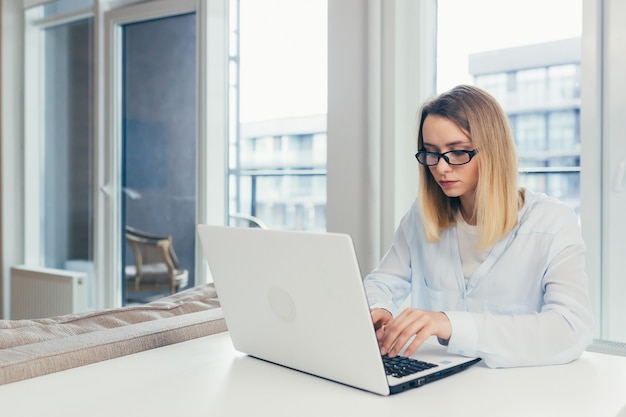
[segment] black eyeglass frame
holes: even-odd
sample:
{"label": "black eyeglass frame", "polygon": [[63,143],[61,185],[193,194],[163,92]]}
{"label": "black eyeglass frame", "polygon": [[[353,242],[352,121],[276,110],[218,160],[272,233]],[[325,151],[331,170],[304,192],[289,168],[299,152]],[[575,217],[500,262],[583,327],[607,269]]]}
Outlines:
{"label": "black eyeglass frame", "polygon": [[[428,151],[424,150],[418,151],[415,155],[415,157],[420,164],[427,166],[434,166],[438,164],[441,158],[445,160],[448,165],[453,166],[460,166],[469,163],[478,152],[475,148],[474,150],[454,150],[442,153]],[[469,157],[468,161],[459,164],[455,163],[451,163],[447,154],[451,153],[463,153],[468,155]],[[420,155],[425,155],[425,159],[430,155],[437,157],[437,161],[433,164],[428,164],[424,161],[423,163],[420,159]]]}

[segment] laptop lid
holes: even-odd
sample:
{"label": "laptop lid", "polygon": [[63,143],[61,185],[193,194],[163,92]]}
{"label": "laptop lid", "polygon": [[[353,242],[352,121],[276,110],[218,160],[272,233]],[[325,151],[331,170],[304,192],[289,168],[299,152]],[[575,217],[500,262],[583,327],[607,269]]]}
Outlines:
{"label": "laptop lid", "polygon": [[445,369],[455,369],[451,360],[471,361],[466,358],[450,357],[438,346],[430,347],[433,360],[438,360],[438,370],[431,372],[434,376],[426,380],[426,374],[411,377],[391,378],[391,387],[383,366],[352,241],[348,234],[320,233],[199,225],[198,230],[202,245],[235,349],[258,358],[341,383],[383,395],[418,386],[433,379],[442,377]]}

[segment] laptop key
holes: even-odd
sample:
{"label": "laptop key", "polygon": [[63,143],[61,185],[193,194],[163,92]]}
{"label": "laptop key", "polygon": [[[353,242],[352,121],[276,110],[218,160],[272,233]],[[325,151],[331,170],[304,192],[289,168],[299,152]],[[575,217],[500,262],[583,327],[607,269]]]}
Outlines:
{"label": "laptop key", "polygon": [[438,366],[438,365],[406,357],[398,356],[392,358],[385,354],[382,358],[386,374],[398,378],[406,376]]}

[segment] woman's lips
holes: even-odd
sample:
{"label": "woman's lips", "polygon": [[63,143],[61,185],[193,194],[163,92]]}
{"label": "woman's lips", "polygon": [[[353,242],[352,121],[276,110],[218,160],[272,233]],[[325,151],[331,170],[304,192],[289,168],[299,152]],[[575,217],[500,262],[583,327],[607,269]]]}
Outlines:
{"label": "woman's lips", "polygon": [[445,188],[450,187],[456,184],[456,181],[452,181],[446,180],[448,181],[440,181],[439,183],[441,187]]}

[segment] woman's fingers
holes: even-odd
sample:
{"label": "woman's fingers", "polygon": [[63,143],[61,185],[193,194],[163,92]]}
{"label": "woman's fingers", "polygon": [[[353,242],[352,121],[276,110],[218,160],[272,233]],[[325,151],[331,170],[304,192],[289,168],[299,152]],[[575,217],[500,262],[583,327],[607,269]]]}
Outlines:
{"label": "woman's fingers", "polygon": [[406,309],[396,318],[385,325],[382,338],[377,334],[381,348],[381,354],[387,354],[392,357],[397,355],[402,352],[407,356],[413,354],[422,344],[427,339],[431,336],[444,332],[445,334],[445,329],[440,329],[441,326],[447,324],[437,315],[442,315],[447,322],[447,317],[441,313],[436,313],[415,309]]}

